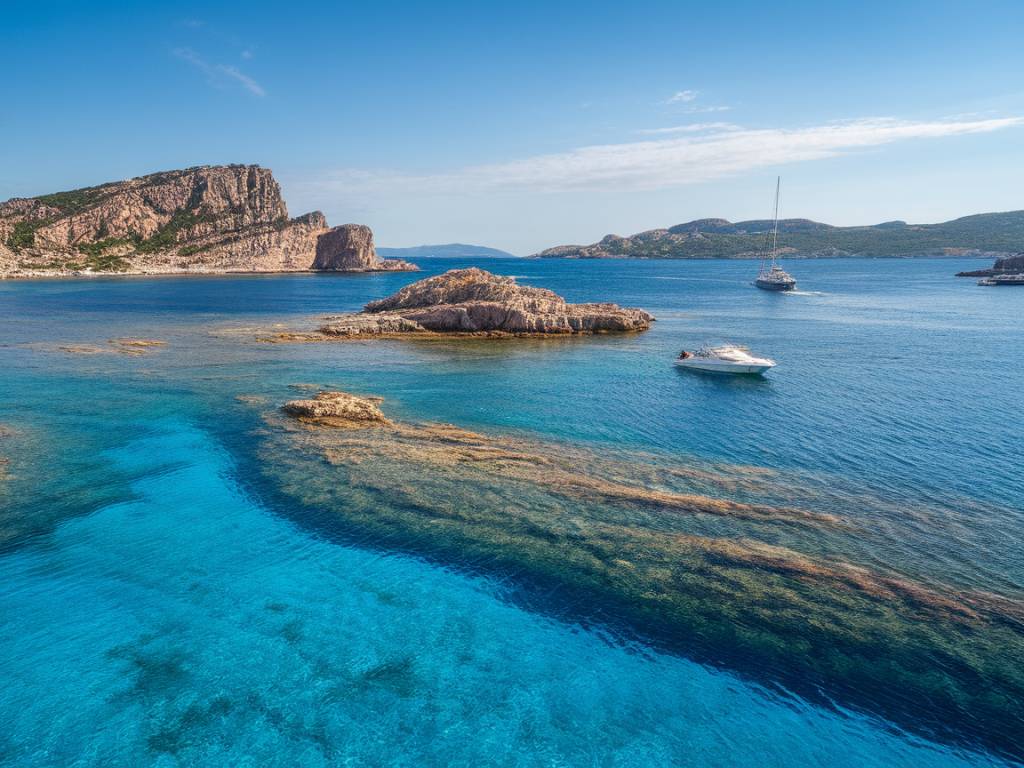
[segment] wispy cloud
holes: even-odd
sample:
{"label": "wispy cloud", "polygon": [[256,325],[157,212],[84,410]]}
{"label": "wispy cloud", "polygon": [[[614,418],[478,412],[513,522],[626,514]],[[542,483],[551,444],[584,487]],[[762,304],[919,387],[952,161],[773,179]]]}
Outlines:
{"label": "wispy cloud", "polygon": [[177,48],[172,52],[176,57],[187,62],[205,75],[210,83],[217,86],[227,83],[233,83],[241,86],[255,96],[262,97],[266,96],[266,91],[260,84],[233,65],[217,64],[212,64],[191,49],[187,48]]}
{"label": "wispy cloud", "polygon": [[659,128],[639,129],[635,133],[646,135],[661,135],[685,133],[695,133],[712,131],[741,130],[740,126],[726,122],[709,122],[707,123],[697,123]]}
{"label": "wispy cloud", "polygon": [[666,104],[687,103],[695,100],[699,96],[699,91],[688,89],[675,92],[675,93],[663,102]]}
{"label": "wispy cloud", "polygon": [[515,189],[533,192],[615,188],[622,190],[656,189],[708,181],[763,167],[818,160],[897,142],[986,133],[1024,125],[1024,116],[970,120],[909,121],[892,118],[864,118],[794,129],[747,129],[729,124],[702,124],[698,129],[680,125],[680,137],[583,147],[563,152],[529,157],[509,162],[481,165],[430,175],[417,175],[391,171],[345,170],[297,182],[311,198],[330,195],[356,198],[361,195],[446,194],[454,196]]}
{"label": "wispy cloud", "polygon": [[721,112],[732,110],[732,107],[723,105],[709,105],[707,106],[691,106],[682,111],[691,114],[697,114]]}
{"label": "wispy cloud", "polygon": [[266,95],[265,90],[254,80],[237,69],[236,67],[227,65],[217,65],[217,70],[225,75],[225,76],[235,80],[251,93],[257,96],[262,97]]}

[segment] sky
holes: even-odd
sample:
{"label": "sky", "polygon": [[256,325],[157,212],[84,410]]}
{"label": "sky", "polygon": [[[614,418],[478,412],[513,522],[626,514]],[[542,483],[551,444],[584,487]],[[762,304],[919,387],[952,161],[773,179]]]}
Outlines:
{"label": "sky", "polygon": [[201,164],[257,163],[275,171],[292,215],[322,209],[331,224],[360,222],[372,226],[379,246],[464,242],[499,247],[523,256],[558,244],[594,242],[609,232],[624,235],[710,216],[738,220],[770,216],[776,174],[782,176],[781,215],[849,225],[895,220],[928,224],[978,212],[1024,209],[1024,2],[1020,0],[773,2],[469,2],[139,3],[0,0],[0,201]]}

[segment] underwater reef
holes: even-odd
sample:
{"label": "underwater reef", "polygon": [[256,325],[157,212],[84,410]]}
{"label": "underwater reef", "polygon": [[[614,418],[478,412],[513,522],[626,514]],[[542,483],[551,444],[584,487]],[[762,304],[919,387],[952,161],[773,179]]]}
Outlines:
{"label": "underwater reef", "polygon": [[573,621],[600,624],[825,705],[851,708],[883,717],[901,728],[935,738],[1024,758],[1024,602],[1010,597],[917,579],[836,556],[834,542],[861,535],[856,521],[812,508],[739,500],[775,483],[771,470],[759,467],[690,465],[682,460],[617,450],[613,458],[594,448],[509,436],[483,435],[448,424],[395,422],[383,416],[355,422],[293,409],[266,411],[256,436],[261,471],[277,490],[339,526],[385,547],[412,551],[455,566],[494,574],[552,596],[552,609]]}

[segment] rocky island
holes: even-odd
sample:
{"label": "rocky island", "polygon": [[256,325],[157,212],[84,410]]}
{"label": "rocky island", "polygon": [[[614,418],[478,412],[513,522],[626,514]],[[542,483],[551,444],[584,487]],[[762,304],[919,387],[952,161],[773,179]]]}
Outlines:
{"label": "rocky island", "polygon": [[446,334],[477,336],[516,336],[560,334],[589,334],[644,331],[655,318],[643,310],[604,303],[572,304],[550,290],[517,284],[514,278],[495,275],[477,268],[454,270],[410,284],[391,296],[367,304],[362,312],[328,317],[318,332],[323,338],[344,338]]}
{"label": "rocky island", "polygon": [[325,271],[401,271],[418,269],[405,261],[378,258],[369,226],[350,224],[330,228],[319,210],[291,218],[271,170],[254,165],[200,166],[164,172],[98,186],[28,198],[16,198],[0,203],[0,277],[105,273],[142,274]]}

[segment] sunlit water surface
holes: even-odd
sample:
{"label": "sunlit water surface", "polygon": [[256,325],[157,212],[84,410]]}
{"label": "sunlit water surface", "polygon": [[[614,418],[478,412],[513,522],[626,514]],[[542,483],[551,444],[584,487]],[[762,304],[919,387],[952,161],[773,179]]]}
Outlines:
{"label": "sunlit water surface", "polygon": [[[383,395],[389,415],[579,444],[607,452],[646,450],[697,460],[769,467],[787,473],[821,508],[870,523],[886,533],[839,545],[855,563],[886,565],[910,576],[1019,598],[1024,590],[1019,392],[1024,375],[1024,291],[980,288],[951,274],[978,262],[879,260],[793,263],[802,291],[782,297],[749,288],[750,263],[560,262],[495,260],[490,268],[579,300],[610,300],[651,310],[659,321],[646,335],[515,343],[272,345],[254,343],[249,327],[303,323],[321,313],[353,309],[414,279],[411,275],[139,278],[0,283],[0,471],[0,762],[11,765],[280,765],[937,766],[998,764],[1001,758],[912,736],[867,714],[820,708],[720,670],[523,608],[502,581],[469,569],[334,537],[251,475],[254,416],[235,397],[255,394],[275,403],[297,396],[289,384],[306,383]],[[676,371],[670,362],[679,349],[722,340],[741,342],[781,362],[767,378],[731,380]],[[167,341],[144,356],[68,353],[60,346],[92,345],[123,335]],[[422,261],[426,275],[466,262]],[[899,514],[903,507],[929,511],[908,524]]]}

